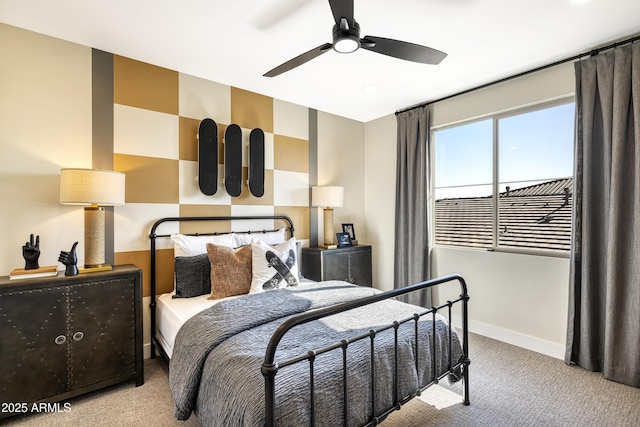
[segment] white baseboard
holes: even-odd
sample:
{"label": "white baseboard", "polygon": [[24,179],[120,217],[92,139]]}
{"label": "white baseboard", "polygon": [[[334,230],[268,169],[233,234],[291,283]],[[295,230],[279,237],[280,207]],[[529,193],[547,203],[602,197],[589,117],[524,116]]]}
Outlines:
{"label": "white baseboard", "polygon": [[[469,331],[487,337],[513,345],[563,360],[565,355],[565,346],[563,345],[539,338],[478,321],[469,319]],[[460,316],[452,316],[454,325],[459,328],[462,324]]]}
{"label": "white baseboard", "polygon": [[149,343],[145,343],[143,346],[143,358],[146,359],[150,359],[151,355],[151,344]]}

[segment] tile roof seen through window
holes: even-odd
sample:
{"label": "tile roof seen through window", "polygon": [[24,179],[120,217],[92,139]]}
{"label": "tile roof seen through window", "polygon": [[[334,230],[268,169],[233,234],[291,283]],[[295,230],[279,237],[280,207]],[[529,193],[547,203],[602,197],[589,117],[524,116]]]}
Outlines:
{"label": "tile roof seen through window", "polygon": [[[498,204],[499,213],[498,232],[498,247],[568,251],[570,247],[573,178],[569,177],[545,182],[500,193]],[[493,248],[493,196],[484,197],[440,199],[435,201],[435,244],[484,248]]]}

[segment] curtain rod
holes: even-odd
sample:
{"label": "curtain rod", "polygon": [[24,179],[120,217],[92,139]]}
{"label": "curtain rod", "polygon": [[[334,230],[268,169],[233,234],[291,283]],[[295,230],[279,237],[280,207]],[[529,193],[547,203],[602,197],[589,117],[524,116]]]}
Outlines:
{"label": "curtain rod", "polygon": [[527,75],[569,62],[578,60],[586,56],[594,56],[603,51],[611,49],[640,40],[640,35],[637,35],[625,40],[617,42],[579,54],[548,64],[507,77],[475,87],[434,100],[400,110],[394,114],[397,115],[414,109],[419,108],[433,104],[472,92]]}

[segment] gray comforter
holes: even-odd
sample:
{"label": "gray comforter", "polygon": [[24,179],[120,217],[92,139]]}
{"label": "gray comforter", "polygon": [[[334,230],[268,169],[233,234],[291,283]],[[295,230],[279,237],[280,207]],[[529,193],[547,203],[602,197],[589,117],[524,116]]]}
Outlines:
{"label": "gray comforter", "polygon": [[[281,289],[222,302],[200,313],[185,323],[177,335],[170,365],[170,385],[175,401],[175,417],[181,420],[188,419],[193,411],[204,426],[261,426],[264,422],[264,379],[260,370],[268,341],[277,327],[288,318],[305,311],[372,295],[378,291],[341,282],[325,282],[314,286]],[[367,306],[295,327],[283,337],[276,354],[276,362],[304,354],[309,350],[321,348],[412,315],[424,309],[392,300],[386,300]],[[276,378],[277,425],[290,426],[309,425],[309,370],[307,361],[279,369]],[[332,426],[342,424],[342,350],[338,349],[318,356],[315,363],[316,424]],[[370,340],[366,339],[348,345],[348,409],[349,425],[361,425],[369,419],[372,411],[370,392]],[[413,322],[400,327],[400,388],[402,397],[408,395],[430,381],[432,365],[429,339],[419,339],[418,368],[414,357],[415,343]],[[376,334],[375,370],[376,414],[393,405],[393,330]],[[435,343],[440,357],[435,362],[438,374],[448,370],[448,328],[444,319],[439,317]],[[420,335],[426,337],[432,334],[431,315],[420,321]],[[453,362],[457,362],[463,353],[454,331]]]}

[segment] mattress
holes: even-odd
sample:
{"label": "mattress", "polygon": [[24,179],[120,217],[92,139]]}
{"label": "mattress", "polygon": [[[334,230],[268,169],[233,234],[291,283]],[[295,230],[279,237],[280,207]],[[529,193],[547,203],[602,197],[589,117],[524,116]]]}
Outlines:
{"label": "mattress", "polygon": [[[176,293],[175,292],[163,294],[158,297],[156,311],[157,332],[156,336],[168,357],[171,358],[176,335],[184,323],[189,319],[198,313],[216,304],[220,301],[243,297],[241,296],[236,296],[215,300],[208,299],[209,294],[190,298],[171,298]],[[303,278],[300,282],[301,286],[317,283]]]}

